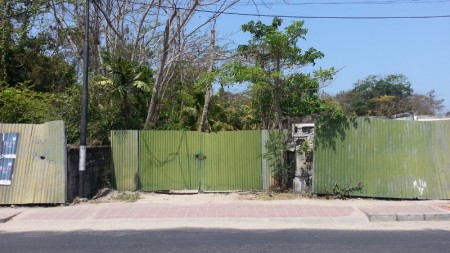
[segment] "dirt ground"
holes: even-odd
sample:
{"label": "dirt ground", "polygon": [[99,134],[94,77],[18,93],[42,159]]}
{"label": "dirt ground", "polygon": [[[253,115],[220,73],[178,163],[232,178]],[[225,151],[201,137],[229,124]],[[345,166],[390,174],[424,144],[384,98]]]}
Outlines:
{"label": "dirt ground", "polygon": [[126,202],[158,202],[162,201],[167,202],[223,202],[241,200],[247,201],[256,200],[262,201],[285,200],[306,199],[312,197],[304,195],[291,193],[282,193],[270,191],[238,191],[216,192],[209,192],[199,193],[196,191],[170,191],[148,192],[139,191],[135,192],[127,191],[122,192],[109,189],[103,189],[88,202],[97,203]]}

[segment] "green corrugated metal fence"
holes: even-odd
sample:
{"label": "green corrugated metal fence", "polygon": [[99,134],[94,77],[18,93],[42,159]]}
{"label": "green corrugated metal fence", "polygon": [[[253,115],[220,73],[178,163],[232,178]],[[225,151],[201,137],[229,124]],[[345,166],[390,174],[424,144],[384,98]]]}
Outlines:
{"label": "green corrugated metal fence", "polygon": [[138,130],[118,130],[116,131],[112,131],[111,136],[112,149],[114,169],[113,180],[115,184],[116,189],[124,191],[125,190],[133,191],[138,189],[138,147]]}
{"label": "green corrugated metal fence", "polygon": [[314,161],[313,191],[317,193],[325,193],[327,186],[330,190],[335,183],[342,187],[352,187],[360,182],[364,185],[362,193],[354,193],[358,196],[393,198],[450,199],[450,121],[419,122],[361,118],[357,119],[317,128],[316,133]]}
{"label": "green corrugated metal fence", "polygon": [[202,189],[207,190],[237,190],[262,189],[261,150],[260,131],[235,131],[233,132],[222,132],[205,134],[205,145],[203,151],[205,157],[203,167],[200,168]]}
{"label": "green corrugated metal fence", "polygon": [[[274,186],[276,186],[276,181],[275,181],[273,176],[272,165],[267,158],[263,157],[262,160],[262,165],[263,189],[269,189]],[[269,139],[269,135],[271,131],[279,131],[277,130],[261,130],[261,154],[265,154],[268,152],[266,148],[266,143]],[[285,130],[284,133],[287,134],[287,130]]]}
{"label": "green corrugated metal fence", "polygon": [[0,185],[0,204],[23,204],[46,203],[64,203],[66,200],[66,187],[67,183],[66,172],[66,147],[65,130],[63,121],[53,121],[41,125],[21,124],[0,124],[0,133],[19,133],[19,140],[17,144],[16,162],[11,183],[11,185]]}
{"label": "green corrugated metal fence", "polygon": [[[261,156],[260,131],[250,131],[206,133],[183,131],[139,131],[137,138],[133,136],[133,141],[126,140],[130,135],[121,134],[125,139],[117,139],[117,134],[128,131],[112,131],[112,137],[114,170],[118,189],[167,190],[187,189],[196,190],[227,190],[262,189]],[[137,171],[138,176],[134,183],[130,186],[118,187],[124,185],[125,178],[131,178]],[[128,146],[126,151],[122,143],[133,143],[137,139],[138,144]],[[134,163],[126,159],[135,159]]]}
{"label": "green corrugated metal fence", "polygon": [[139,156],[139,171],[140,189],[145,190],[198,189],[199,183],[199,170],[202,162],[194,157],[196,154],[201,153],[203,135],[197,132],[175,131],[140,131]]}

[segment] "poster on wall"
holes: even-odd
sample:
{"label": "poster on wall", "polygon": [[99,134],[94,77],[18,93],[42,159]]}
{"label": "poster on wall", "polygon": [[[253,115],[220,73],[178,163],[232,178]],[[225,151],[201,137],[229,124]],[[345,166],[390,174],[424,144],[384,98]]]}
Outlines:
{"label": "poster on wall", "polygon": [[11,185],[15,164],[17,152],[17,146],[19,134],[17,133],[1,133],[0,136],[0,185]]}

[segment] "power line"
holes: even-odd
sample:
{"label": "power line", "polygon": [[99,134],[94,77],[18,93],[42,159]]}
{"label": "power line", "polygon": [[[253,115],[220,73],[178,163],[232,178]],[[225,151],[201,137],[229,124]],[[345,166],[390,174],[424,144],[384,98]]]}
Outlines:
{"label": "power line", "polygon": [[384,5],[407,4],[421,4],[446,3],[450,2],[450,0],[407,0],[403,1],[393,0],[386,0],[382,1],[344,1],[322,2],[299,2],[295,3],[283,2],[275,2],[253,3],[239,3],[235,5],[242,6],[264,6],[285,5],[291,5],[295,6],[308,5]]}
{"label": "power line", "polygon": [[[289,15],[265,14],[249,13],[237,12],[223,11],[225,12],[210,10],[202,9],[198,9],[197,12],[217,14],[226,15],[246,16],[257,17],[269,17],[274,18],[276,17],[281,18],[304,19],[338,19],[345,20],[343,19],[352,20],[371,20],[394,19],[427,19],[446,18],[450,18],[450,14],[438,15],[411,16],[311,16]],[[160,5],[154,5],[161,8],[176,9],[187,11],[193,10],[190,8],[176,7],[172,6]],[[141,2],[134,1],[129,1],[127,2],[144,5],[149,5]],[[445,1],[450,2],[450,0],[437,0],[440,1]],[[426,1],[424,0],[416,0],[419,1]],[[409,1],[414,1],[412,0],[406,0]],[[389,1],[392,2],[392,0]]]}
{"label": "power line", "polygon": [[[221,14],[226,15],[250,16],[257,17],[269,17],[276,18],[274,17],[282,18],[305,19],[360,19],[364,19],[368,20],[370,19],[374,20],[379,19],[423,19],[446,18],[450,18],[450,14],[442,15],[417,16],[308,16],[286,15],[262,14],[247,13],[229,12],[221,12]],[[216,11],[202,10],[198,10],[199,12],[210,13],[217,13]],[[185,10],[191,10],[189,9],[183,9]],[[184,8],[177,8],[182,9]]]}
{"label": "power line", "polygon": [[[274,18],[276,17],[281,18],[304,19],[324,19],[347,20],[375,20],[398,19],[429,19],[446,18],[450,18],[450,14],[438,15],[411,16],[313,16],[291,15],[264,14],[251,13],[235,12],[228,12],[230,11],[220,12],[212,10],[199,9],[197,12],[217,14],[220,13],[223,15],[250,16],[251,17],[269,17]],[[161,5],[154,5],[161,8],[176,9],[188,11],[192,8],[186,8],[169,6]],[[0,21],[10,18],[17,17],[26,13],[25,11],[9,17],[0,17]],[[148,3],[133,1],[127,1],[131,3],[143,5],[149,5]],[[400,1],[403,2],[423,2],[427,0],[408,0],[406,1]],[[450,2],[450,0],[439,0],[434,2]],[[399,2],[397,1],[390,0],[388,1],[375,1],[378,2]],[[355,2],[335,2],[338,3],[357,3]],[[359,3],[368,2],[373,2],[371,1],[359,1]],[[327,2],[328,4],[333,3],[331,2]]]}

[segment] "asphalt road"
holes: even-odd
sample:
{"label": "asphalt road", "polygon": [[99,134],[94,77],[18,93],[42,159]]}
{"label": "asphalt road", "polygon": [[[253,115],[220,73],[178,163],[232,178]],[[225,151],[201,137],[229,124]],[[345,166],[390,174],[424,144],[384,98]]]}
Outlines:
{"label": "asphalt road", "polygon": [[175,229],[171,230],[133,231],[89,231],[67,232],[42,232],[0,233],[0,252],[117,252],[208,252],[252,253],[271,252],[404,252],[450,252],[450,232],[437,230],[421,231],[360,231],[338,230],[229,230],[207,229]]}

